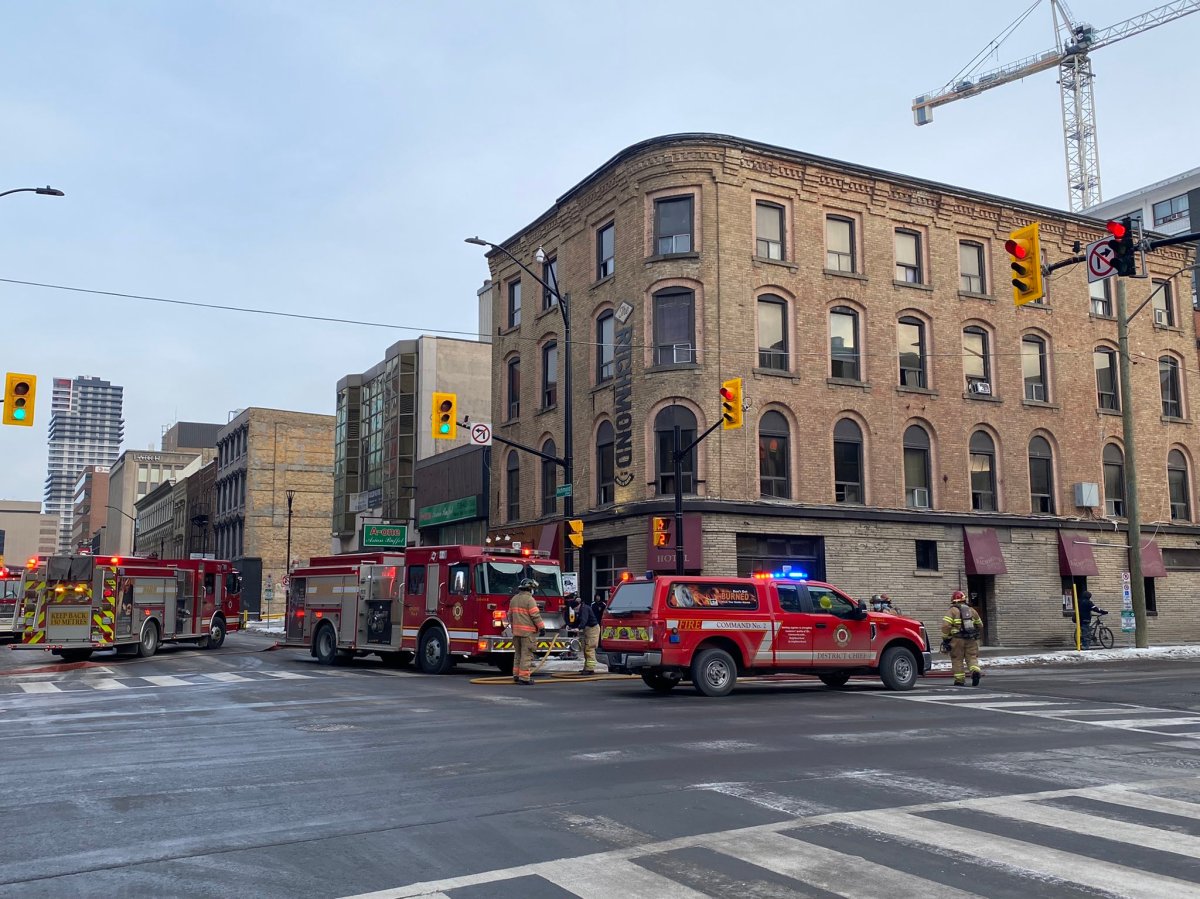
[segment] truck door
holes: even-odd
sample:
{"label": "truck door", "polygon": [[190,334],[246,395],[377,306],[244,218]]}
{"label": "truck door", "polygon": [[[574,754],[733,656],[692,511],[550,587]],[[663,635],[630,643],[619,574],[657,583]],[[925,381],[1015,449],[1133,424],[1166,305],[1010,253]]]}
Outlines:
{"label": "truck door", "polygon": [[801,588],[797,584],[776,584],[777,597],[775,610],[776,626],[774,645],[774,662],[781,666],[811,663],[813,659],[814,631],[814,617],[805,611]]}
{"label": "truck door", "polygon": [[829,587],[809,584],[805,590],[813,628],[813,664],[852,667],[868,664],[874,657],[870,642],[870,623],[868,619],[855,620],[851,617],[857,607],[853,601]]}
{"label": "truck door", "polygon": [[303,642],[305,625],[305,610],[306,578],[293,576],[287,599],[286,630],[286,638],[288,643]]}
{"label": "truck door", "polygon": [[425,611],[427,615],[433,616],[437,615],[440,594],[442,585],[440,579],[441,566],[434,564],[426,565],[426,574]]}
{"label": "truck door", "polygon": [[134,583],[133,578],[123,577],[118,583],[115,627],[114,632],[117,637],[131,637],[133,632]]}

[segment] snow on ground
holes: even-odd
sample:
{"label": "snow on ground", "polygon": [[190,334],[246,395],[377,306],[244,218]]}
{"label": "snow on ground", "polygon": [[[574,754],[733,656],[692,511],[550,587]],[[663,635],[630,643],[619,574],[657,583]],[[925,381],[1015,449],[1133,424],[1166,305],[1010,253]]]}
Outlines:
{"label": "snow on ground", "polygon": [[[1200,658],[1200,645],[1153,646],[1143,649],[1128,647],[1080,651],[1070,650],[1060,650],[1023,654],[992,656],[981,656],[982,667],[999,667],[1053,665],[1164,659]],[[951,664],[948,659],[934,660],[931,670],[950,670]]]}
{"label": "snow on ground", "polygon": [[246,630],[262,633],[271,634],[278,634],[282,635],[284,632],[284,626],[282,621],[249,621],[246,625]]}

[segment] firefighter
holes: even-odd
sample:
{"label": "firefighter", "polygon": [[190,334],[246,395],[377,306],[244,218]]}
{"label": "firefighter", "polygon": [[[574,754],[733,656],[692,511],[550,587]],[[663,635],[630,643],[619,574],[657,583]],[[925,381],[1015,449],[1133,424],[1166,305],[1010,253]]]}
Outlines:
{"label": "firefighter", "polygon": [[566,596],[571,626],[578,631],[580,646],[584,659],[584,667],[577,673],[582,676],[593,676],[596,672],[596,650],[598,645],[600,628],[590,604],[582,603],[577,595],[573,593]]}
{"label": "firefighter", "polygon": [[526,685],[532,684],[533,656],[537,637],[546,635],[545,627],[538,607],[533,595],[538,586],[537,580],[526,578],[519,583],[518,590],[511,599],[508,617],[513,636],[514,652],[514,683]]}
{"label": "firefighter", "polygon": [[978,659],[979,639],[982,632],[982,621],[977,611],[966,602],[965,594],[961,591],[955,591],[952,596],[950,609],[943,619],[942,627],[943,645],[949,641],[954,682],[955,686],[965,686],[966,669],[970,671],[972,686],[978,686],[981,678],[981,670]]}

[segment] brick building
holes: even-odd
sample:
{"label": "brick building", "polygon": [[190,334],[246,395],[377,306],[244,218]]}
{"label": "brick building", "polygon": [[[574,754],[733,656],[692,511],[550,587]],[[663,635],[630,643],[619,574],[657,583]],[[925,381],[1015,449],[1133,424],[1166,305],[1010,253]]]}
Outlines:
{"label": "brick building", "polygon": [[[726,136],[697,134],[652,139],[624,150],[559,198],[550,210],[504,243],[517,258],[531,261],[541,245],[571,301],[575,512],[588,522],[580,574],[583,590],[607,587],[621,569],[673,571],[674,554],[652,548],[651,519],[673,509],[672,434],[677,424],[688,441],[718,420],[721,380],[741,376],[748,405],[742,430],[715,430],[684,465],[686,568],[727,575],[791,566],[862,596],[886,589],[904,610],[934,622],[955,588],[976,594],[990,644],[1066,643],[1060,597],[1074,585],[1091,589],[1109,610],[1119,611],[1125,540],[1124,455],[1115,383],[1117,327],[1106,291],[1088,287],[1082,266],[1055,273],[1044,302],[1014,308],[1003,244],[1010,230],[1038,220],[1048,261],[1073,256],[1072,244],[1103,236],[1102,221]],[[1200,639],[1200,622],[1185,612],[1200,582],[1200,527],[1196,527],[1195,330],[1191,314],[1174,304],[1189,293],[1183,281],[1169,285],[1167,315],[1141,314],[1130,326],[1148,598],[1152,639]],[[532,446],[560,445],[562,427],[558,369],[561,322],[543,291],[502,254],[491,253],[495,433]],[[491,528],[532,535],[561,516],[553,464],[497,445],[493,453]],[[1157,279],[1187,265],[1188,250],[1170,247],[1148,259]],[[1129,281],[1130,309],[1149,293],[1150,281]]]}
{"label": "brick building", "polygon": [[109,469],[104,466],[89,466],[84,467],[76,482],[74,490],[71,544],[72,552],[81,547],[91,548],[94,540],[98,550],[100,530],[106,527],[108,515],[108,493]]}

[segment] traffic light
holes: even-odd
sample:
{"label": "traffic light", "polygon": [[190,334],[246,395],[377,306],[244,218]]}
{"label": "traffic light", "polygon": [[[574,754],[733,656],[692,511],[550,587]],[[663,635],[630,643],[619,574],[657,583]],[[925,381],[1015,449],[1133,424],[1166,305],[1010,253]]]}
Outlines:
{"label": "traffic light", "polygon": [[653,545],[657,548],[663,548],[673,546],[672,536],[670,531],[671,519],[667,517],[652,517],[653,539]]}
{"label": "traffic light", "polygon": [[1112,237],[1108,244],[1112,252],[1111,263],[1118,276],[1127,277],[1137,276],[1136,248],[1132,232],[1132,221],[1130,217],[1126,217],[1121,222],[1113,221],[1108,222],[1106,227]]}
{"label": "traffic light", "polygon": [[576,548],[581,548],[584,543],[583,528],[585,523],[580,519],[571,519],[567,521],[567,533],[568,539],[572,546]]}
{"label": "traffic light", "polygon": [[720,393],[722,404],[722,428],[726,430],[743,428],[743,387],[741,378],[733,378],[722,382]]}
{"label": "traffic light", "polygon": [[1004,246],[1011,259],[1010,266],[1012,277],[1014,304],[1020,306],[1040,300],[1045,294],[1041,264],[1039,225],[1037,222],[1011,232]]}
{"label": "traffic light", "polygon": [[457,433],[457,398],[456,393],[432,392],[432,435],[434,439],[456,439]]}
{"label": "traffic light", "polygon": [[2,422],[7,425],[29,426],[33,425],[37,377],[30,374],[7,373],[4,398]]}

